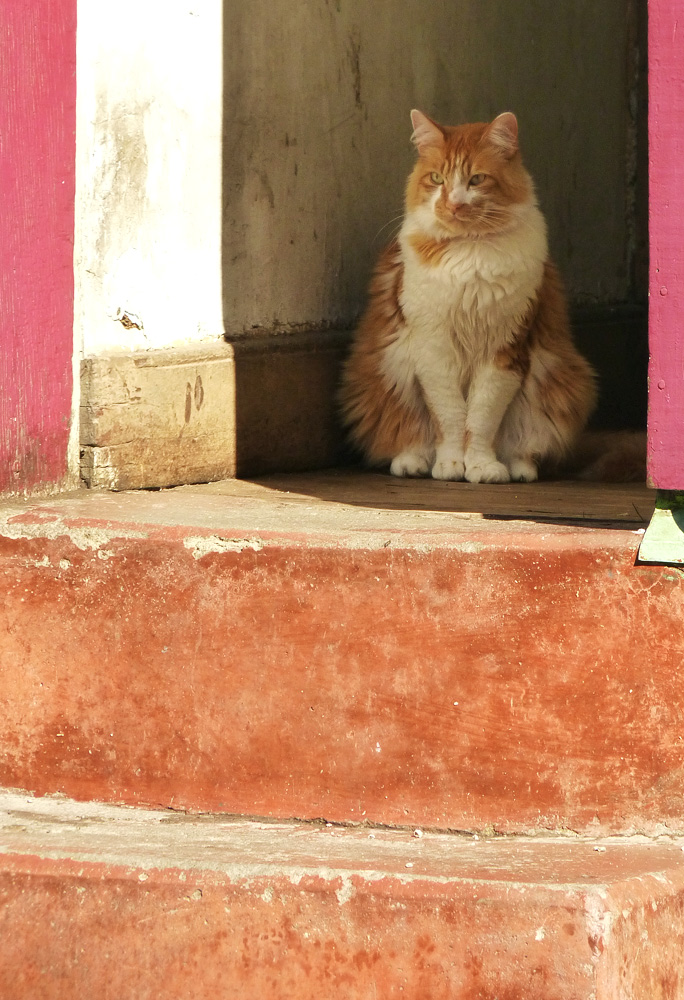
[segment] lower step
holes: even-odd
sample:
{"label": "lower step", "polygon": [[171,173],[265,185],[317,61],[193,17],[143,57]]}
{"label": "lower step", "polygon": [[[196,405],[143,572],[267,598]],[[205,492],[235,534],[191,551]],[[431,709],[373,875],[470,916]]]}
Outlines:
{"label": "lower step", "polygon": [[680,941],[684,932],[684,856],[679,842],[660,839],[478,838],[395,830],[239,821],[4,794],[0,796],[0,996],[5,1000],[62,1000],[66,997],[229,1000],[278,1000],[404,998],[421,1000],[677,1000],[684,996]]}

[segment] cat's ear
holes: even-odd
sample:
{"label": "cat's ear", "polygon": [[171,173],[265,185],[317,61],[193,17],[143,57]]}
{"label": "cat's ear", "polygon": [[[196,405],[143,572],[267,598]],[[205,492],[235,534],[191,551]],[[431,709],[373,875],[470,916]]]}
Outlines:
{"label": "cat's ear", "polygon": [[487,133],[490,140],[500,151],[507,159],[512,158],[518,150],[518,125],[516,117],[512,112],[504,112],[497,117],[490,125]]}
{"label": "cat's ear", "polygon": [[415,109],[411,111],[411,119],[414,129],[411,140],[416,147],[419,153],[423,153],[430,149],[438,149],[442,147],[444,142],[444,134],[439,125],[419,110]]}

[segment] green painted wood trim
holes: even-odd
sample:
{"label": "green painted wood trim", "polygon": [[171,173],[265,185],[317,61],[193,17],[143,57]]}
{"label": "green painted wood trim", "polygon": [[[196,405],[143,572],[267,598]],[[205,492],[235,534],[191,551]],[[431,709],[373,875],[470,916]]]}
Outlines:
{"label": "green painted wood trim", "polygon": [[684,565],[684,492],[678,491],[660,490],[658,492],[655,509],[650,523],[645,533],[639,549],[639,561],[650,563]]}

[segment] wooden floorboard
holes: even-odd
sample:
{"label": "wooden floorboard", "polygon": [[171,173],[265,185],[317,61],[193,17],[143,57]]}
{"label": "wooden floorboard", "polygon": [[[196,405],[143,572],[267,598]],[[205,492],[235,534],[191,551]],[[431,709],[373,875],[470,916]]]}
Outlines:
{"label": "wooden floorboard", "polygon": [[480,484],[441,482],[427,479],[401,479],[380,473],[342,469],[322,472],[279,474],[248,481],[234,481],[234,491],[245,494],[253,491],[276,490],[282,501],[349,505],[371,509],[451,512],[497,518],[647,524],[652,516],[655,500],[655,491],[640,483],[590,483],[575,481],[540,482],[529,484]]}

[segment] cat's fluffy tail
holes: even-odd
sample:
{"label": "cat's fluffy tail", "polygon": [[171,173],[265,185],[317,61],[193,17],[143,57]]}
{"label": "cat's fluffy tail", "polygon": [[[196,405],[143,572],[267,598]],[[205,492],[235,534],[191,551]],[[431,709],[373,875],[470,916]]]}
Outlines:
{"label": "cat's fluffy tail", "polygon": [[582,434],[567,465],[563,470],[564,475],[587,481],[608,482],[646,482],[646,432],[633,431],[608,431],[586,432]]}

